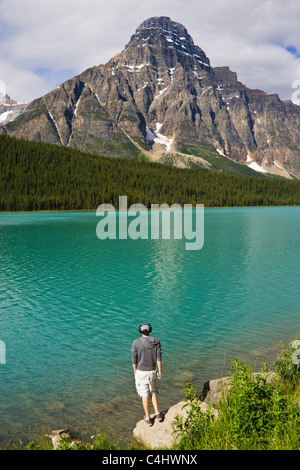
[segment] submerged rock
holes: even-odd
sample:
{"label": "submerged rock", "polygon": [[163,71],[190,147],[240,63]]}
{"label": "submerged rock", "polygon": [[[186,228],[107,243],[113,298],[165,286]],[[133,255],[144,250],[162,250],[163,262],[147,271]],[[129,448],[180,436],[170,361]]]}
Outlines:
{"label": "submerged rock", "polygon": [[68,445],[70,449],[73,446],[78,444],[78,442],[74,441],[71,440],[71,436],[69,431],[66,429],[55,429],[57,430],[53,430],[50,434],[46,434],[46,436],[50,438],[52,442],[53,448],[53,450],[58,450],[60,445],[64,439],[66,439],[70,440],[70,441]]}

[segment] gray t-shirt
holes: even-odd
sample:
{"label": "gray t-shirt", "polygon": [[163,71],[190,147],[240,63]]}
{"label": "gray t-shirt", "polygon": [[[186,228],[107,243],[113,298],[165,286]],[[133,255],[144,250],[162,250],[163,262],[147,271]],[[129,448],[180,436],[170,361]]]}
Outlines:
{"label": "gray t-shirt", "polygon": [[154,337],[141,337],[133,341],[131,353],[132,357],[132,363],[137,365],[137,370],[146,371],[151,371],[156,369],[156,364],[159,359],[160,361],[162,356],[161,345],[159,339]]}

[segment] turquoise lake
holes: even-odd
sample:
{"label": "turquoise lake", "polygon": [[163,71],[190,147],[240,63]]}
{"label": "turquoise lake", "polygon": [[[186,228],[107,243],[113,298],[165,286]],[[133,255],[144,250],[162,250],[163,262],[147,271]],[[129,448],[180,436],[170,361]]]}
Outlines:
{"label": "turquoise lake", "polygon": [[96,234],[98,219],[95,212],[31,213],[0,214],[0,340],[5,344],[6,364],[0,364],[0,441],[24,439],[43,428],[54,429],[62,426],[90,436],[93,430],[111,429],[127,437],[143,415],[141,404],[135,392],[131,358],[131,343],[138,335],[138,325],[144,321],[152,323],[153,335],[160,338],[163,351],[163,375],[160,385],[159,405],[162,410],[184,398],[184,383],[191,381],[200,391],[205,381],[227,374],[232,360],[237,357],[259,368],[263,360],[273,360],[278,351],[276,347],[281,341],[288,341],[300,334],[300,242],[300,207],[264,207],[260,208],[237,208],[205,209],[205,243],[200,251],[185,251],[185,240],[99,240]]}

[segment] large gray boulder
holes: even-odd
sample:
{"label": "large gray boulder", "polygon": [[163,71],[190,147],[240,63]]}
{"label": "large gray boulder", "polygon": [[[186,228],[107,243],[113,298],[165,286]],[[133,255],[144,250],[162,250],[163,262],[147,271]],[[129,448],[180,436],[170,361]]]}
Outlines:
{"label": "large gray boulder", "polygon": [[[151,449],[166,449],[171,448],[173,444],[177,441],[175,433],[174,435],[175,425],[174,421],[176,417],[181,417],[184,421],[187,417],[188,407],[183,407],[186,403],[183,401],[174,405],[164,412],[164,421],[162,422],[154,421],[154,425],[149,428],[143,420],[138,422],[133,432],[133,437]],[[208,403],[202,402],[200,405],[203,412],[207,411],[209,407]]]}
{"label": "large gray boulder", "polygon": [[[208,381],[204,384],[200,398],[207,404],[213,407],[218,408],[221,398],[227,393],[231,386],[232,377],[228,376],[229,377],[225,377]],[[271,371],[266,374],[265,378],[263,373],[258,372],[254,372],[252,375],[253,381],[258,375],[266,379],[266,383],[273,383],[278,380],[278,376],[275,372]]]}

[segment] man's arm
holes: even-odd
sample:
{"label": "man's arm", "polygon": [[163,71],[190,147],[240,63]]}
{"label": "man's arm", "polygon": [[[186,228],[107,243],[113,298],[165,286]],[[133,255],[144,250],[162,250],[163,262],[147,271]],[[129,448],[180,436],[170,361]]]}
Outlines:
{"label": "man's arm", "polygon": [[135,375],[137,368],[138,357],[138,353],[135,344],[135,342],[133,342],[131,351],[132,361],[133,369]]}
{"label": "man's arm", "polygon": [[163,361],[159,360],[157,362],[158,369],[158,373],[157,378],[160,379],[161,379],[162,373],[162,362]]}
{"label": "man's arm", "polygon": [[162,351],[160,342],[158,343],[157,352],[157,363],[158,371],[157,378],[160,379],[162,375]]}

